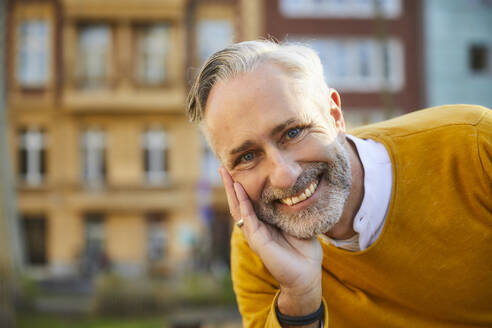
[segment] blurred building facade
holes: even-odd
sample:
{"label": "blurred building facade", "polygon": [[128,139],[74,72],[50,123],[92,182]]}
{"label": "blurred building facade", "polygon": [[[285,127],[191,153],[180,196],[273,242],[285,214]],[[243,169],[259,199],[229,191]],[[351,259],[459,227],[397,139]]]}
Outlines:
{"label": "blurred building facade", "polygon": [[[379,121],[430,105],[454,102],[472,102],[490,106],[491,38],[489,1],[386,0],[27,0],[9,0],[8,5],[6,62],[8,132],[23,243],[25,268],[36,277],[60,276],[78,273],[90,274],[109,267],[128,276],[155,272],[172,273],[193,265],[225,266],[229,257],[229,237],[231,226],[224,192],[217,172],[218,162],[197,129],[185,118],[184,105],[189,82],[202,62],[214,51],[232,42],[267,37],[310,44],[320,55],[328,84],[341,93],[344,113],[348,127]],[[457,20],[465,23],[454,33],[448,32]]]}
{"label": "blurred building facade", "polygon": [[426,0],[424,6],[427,99],[429,107],[445,103],[470,103],[482,105],[492,108],[492,0]]}
{"label": "blurred building facade", "polygon": [[341,95],[345,119],[349,127],[356,126],[382,120],[421,108],[423,104],[423,74],[421,30],[421,0],[274,0],[266,2],[265,19],[265,32],[279,40],[285,39],[309,44],[319,53],[324,67],[325,78],[329,86],[338,90]]}
{"label": "blurred building facade", "polygon": [[125,275],[136,276],[151,272],[171,273],[189,265],[195,253],[216,248],[224,255],[218,261],[227,261],[227,251],[222,244],[230,230],[224,193],[218,185],[217,164],[195,127],[188,123],[184,108],[188,80],[197,66],[213,51],[232,42],[259,37],[261,31],[259,16],[260,2],[248,0],[227,1],[143,0],[10,0],[8,4],[7,63],[9,134],[18,201],[19,223],[23,237],[25,271],[36,277],[64,276],[80,273],[88,275],[109,267]]}

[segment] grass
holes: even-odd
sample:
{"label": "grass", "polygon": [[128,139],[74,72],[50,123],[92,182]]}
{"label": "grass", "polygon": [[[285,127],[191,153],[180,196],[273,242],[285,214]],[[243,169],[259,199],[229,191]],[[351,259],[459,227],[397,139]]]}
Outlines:
{"label": "grass", "polygon": [[21,328],[30,328],[34,327],[39,328],[168,328],[164,317],[130,318],[83,317],[65,317],[43,314],[21,314],[16,317],[17,323],[16,327]]}

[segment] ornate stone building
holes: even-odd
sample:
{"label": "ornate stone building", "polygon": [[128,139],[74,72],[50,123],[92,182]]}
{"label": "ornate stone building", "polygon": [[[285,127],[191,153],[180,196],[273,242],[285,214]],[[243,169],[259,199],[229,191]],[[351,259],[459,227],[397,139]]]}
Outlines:
{"label": "ornate stone building", "polygon": [[181,268],[198,263],[219,266],[227,265],[230,224],[224,193],[217,174],[218,163],[195,127],[189,124],[184,112],[185,97],[189,81],[202,61],[215,50],[231,42],[266,37],[310,43],[321,56],[328,84],[341,92],[344,111],[349,127],[380,120],[423,107],[424,93],[421,36],[421,1],[411,0],[130,0],[9,0],[8,6],[6,74],[11,160],[15,175],[19,220],[24,242],[24,263],[29,272],[40,277],[82,272],[88,274],[109,266],[123,274],[138,275],[148,272],[177,272]]}
{"label": "ornate stone building", "polygon": [[88,274],[108,267],[127,275],[139,275],[151,272],[172,273],[190,264],[203,249],[216,250],[210,261],[220,263],[227,262],[229,223],[223,189],[219,186],[216,172],[217,164],[195,127],[188,123],[184,110],[188,81],[195,67],[214,50],[234,41],[258,37],[261,33],[259,1],[243,0],[226,1],[144,0],[12,0],[8,2],[7,63],[9,134],[18,202],[19,222],[23,236],[24,262],[26,271],[39,278],[83,273]]}

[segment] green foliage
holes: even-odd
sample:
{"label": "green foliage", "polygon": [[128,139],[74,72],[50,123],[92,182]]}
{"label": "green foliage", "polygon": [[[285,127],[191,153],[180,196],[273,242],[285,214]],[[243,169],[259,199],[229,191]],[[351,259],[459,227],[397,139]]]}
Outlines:
{"label": "green foliage", "polygon": [[179,308],[192,306],[235,305],[235,298],[229,273],[219,277],[215,277],[209,274],[187,273],[177,280],[126,280],[115,275],[106,275],[101,277],[97,283],[93,306],[94,313],[98,315],[108,315],[127,316],[160,314],[172,311]]}
{"label": "green foliage", "polygon": [[126,316],[155,314],[164,312],[173,307],[172,301],[175,296],[175,292],[168,284],[156,281],[142,281],[126,280],[115,275],[105,275],[98,280],[94,297],[94,311],[96,314]]}
{"label": "green foliage", "polygon": [[13,325],[14,315],[14,280],[10,271],[7,270],[0,261],[0,323],[4,323],[5,326]]}
{"label": "green foliage", "polygon": [[26,275],[22,275],[18,280],[17,291],[16,289],[17,308],[23,311],[33,311],[35,303],[36,298],[40,295],[40,290],[37,284],[34,280],[30,278]]}
{"label": "green foliage", "polygon": [[17,317],[17,328],[30,328],[34,327],[39,328],[118,328],[163,328],[167,327],[165,319],[161,317],[133,318],[109,318],[93,317],[89,318],[69,317],[63,317],[41,314],[24,314]]}
{"label": "green foliage", "polygon": [[235,305],[235,299],[229,272],[220,277],[216,277],[208,274],[190,273],[185,275],[181,282],[180,288],[181,302],[184,305],[198,306],[203,305]]}

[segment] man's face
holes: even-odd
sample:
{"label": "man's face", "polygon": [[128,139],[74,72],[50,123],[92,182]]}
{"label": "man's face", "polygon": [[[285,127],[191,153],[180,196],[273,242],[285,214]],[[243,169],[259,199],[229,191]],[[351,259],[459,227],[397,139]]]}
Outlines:
{"label": "man's face", "polygon": [[[326,108],[320,109],[304,95],[295,90],[292,80],[277,66],[270,64],[264,64],[252,72],[246,73],[227,81],[218,81],[212,89],[206,105],[205,126],[211,143],[222,163],[234,180],[242,185],[251,200],[257,215],[262,221],[269,223],[298,238],[310,238],[330,230],[339,220],[351,186],[350,162],[343,146],[344,141],[337,136],[344,130],[343,118],[337,105],[330,106],[330,99],[326,99]],[[336,93],[333,98],[339,103]]]}

